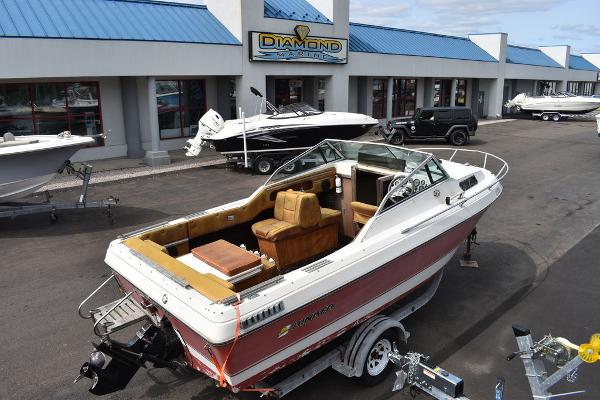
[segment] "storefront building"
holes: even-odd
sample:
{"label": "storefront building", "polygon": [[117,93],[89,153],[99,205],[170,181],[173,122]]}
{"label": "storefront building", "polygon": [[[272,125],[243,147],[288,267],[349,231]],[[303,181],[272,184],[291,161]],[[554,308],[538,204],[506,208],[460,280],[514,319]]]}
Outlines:
{"label": "storefront building", "polygon": [[573,55],[569,46],[526,48],[508,45],[508,34],[500,33],[453,37],[349,22],[349,0],[206,0],[206,7],[141,0],[67,0],[19,1],[0,0],[0,44],[0,134],[9,131],[18,134],[51,134],[66,130],[83,135],[107,134],[105,140],[97,139],[97,145],[79,152],[80,158],[91,159],[127,156],[144,158],[152,165],[169,163],[168,150],[181,149],[188,137],[195,135],[199,118],[212,107],[226,119],[237,117],[240,107],[248,117],[260,111],[249,87],[255,87],[276,107],[303,101],[321,110],[361,112],[382,120],[414,114],[418,107],[470,106],[480,118],[497,118],[512,111],[503,106],[507,100],[524,91],[534,96],[563,90],[583,95],[600,94],[598,54]]}

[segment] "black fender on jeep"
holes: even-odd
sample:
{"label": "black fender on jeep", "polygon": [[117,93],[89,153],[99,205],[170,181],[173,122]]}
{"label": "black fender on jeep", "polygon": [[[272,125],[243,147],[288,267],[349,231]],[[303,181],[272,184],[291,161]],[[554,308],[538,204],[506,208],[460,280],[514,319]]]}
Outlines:
{"label": "black fender on jeep", "polygon": [[471,136],[474,135],[474,131],[469,130],[468,125],[453,125],[447,132],[444,136],[444,137],[448,138],[452,133],[454,130],[458,129],[466,131],[470,137]]}

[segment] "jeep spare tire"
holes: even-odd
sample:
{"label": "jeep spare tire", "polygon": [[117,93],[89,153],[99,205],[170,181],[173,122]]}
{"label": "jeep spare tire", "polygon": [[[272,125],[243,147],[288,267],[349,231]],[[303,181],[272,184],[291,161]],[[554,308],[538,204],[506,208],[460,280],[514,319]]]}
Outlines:
{"label": "jeep spare tire", "polygon": [[455,146],[462,146],[466,144],[468,140],[468,134],[465,130],[461,129],[456,129],[451,133],[450,138],[450,143]]}

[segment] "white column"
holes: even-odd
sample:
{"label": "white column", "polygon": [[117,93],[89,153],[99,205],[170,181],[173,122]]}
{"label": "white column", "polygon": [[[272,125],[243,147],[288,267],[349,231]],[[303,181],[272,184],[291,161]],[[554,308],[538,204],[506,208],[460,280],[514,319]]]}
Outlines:
{"label": "white column", "polygon": [[494,119],[501,118],[503,105],[503,98],[504,78],[502,77],[500,78],[492,79],[490,83],[489,97],[488,108],[488,119]]}
{"label": "white column", "polygon": [[388,120],[392,119],[393,97],[393,91],[394,79],[393,77],[389,77],[387,81],[387,85],[386,108],[386,119]]}
{"label": "white column", "polygon": [[151,150],[146,152],[144,159],[145,163],[151,166],[166,165],[170,163],[170,157],[167,151],[160,151],[160,135],[158,121],[158,110],[156,94],[156,81],[154,77],[149,77],[146,79],[147,91],[147,101],[146,105],[147,115],[149,120],[148,123],[151,139]]}
{"label": "white column", "polygon": [[451,93],[450,106],[453,107],[456,105],[456,96],[457,86],[458,80],[455,78],[453,78],[451,82]]}
{"label": "white column", "polygon": [[348,112],[349,76],[338,72],[338,74],[332,75],[326,78],[325,87],[325,107],[326,111]]}

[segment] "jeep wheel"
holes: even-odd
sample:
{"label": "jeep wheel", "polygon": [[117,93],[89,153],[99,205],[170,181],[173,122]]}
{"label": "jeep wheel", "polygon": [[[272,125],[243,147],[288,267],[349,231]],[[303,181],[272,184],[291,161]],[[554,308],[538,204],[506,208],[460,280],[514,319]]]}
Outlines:
{"label": "jeep wheel", "polygon": [[450,136],[450,143],[455,146],[462,146],[466,144],[468,140],[468,134],[465,130],[459,129],[457,129],[452,132]]}
{"label": "jeep wheel", "polygon": [[396,132],[392,134],[389,140],[389,143],[393,145],[402,145],[405,141],[405,133],[403,129],[398,129],[400,130],[396,130]]}

